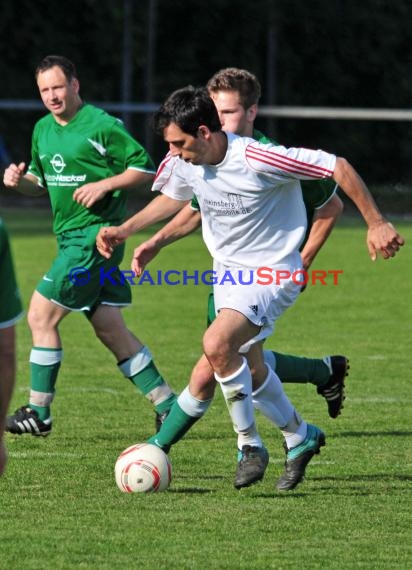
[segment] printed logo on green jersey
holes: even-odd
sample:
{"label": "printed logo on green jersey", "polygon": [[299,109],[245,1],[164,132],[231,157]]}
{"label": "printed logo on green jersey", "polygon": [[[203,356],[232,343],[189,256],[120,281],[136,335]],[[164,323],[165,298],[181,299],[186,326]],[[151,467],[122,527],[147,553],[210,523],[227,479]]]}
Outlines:
{"label": "printed logo on green jersey", "polygon": [[60,154],[55,154],[51,160],[50,163],[52,166],[55,172],[59,174],[63,171],[66,165],[63,158]]}
{"label": "printed logo on green jersey", "polygon": [[45,178],[48,186],[71,186],[75,187],[82,183],[86,182],[86,174],[72,174],[66,175],[62,174],[63,171],[67,166],[62,155],[60,154],[55,154],[50,161],[51,166],[56,174],[51,174],[45,173]]}

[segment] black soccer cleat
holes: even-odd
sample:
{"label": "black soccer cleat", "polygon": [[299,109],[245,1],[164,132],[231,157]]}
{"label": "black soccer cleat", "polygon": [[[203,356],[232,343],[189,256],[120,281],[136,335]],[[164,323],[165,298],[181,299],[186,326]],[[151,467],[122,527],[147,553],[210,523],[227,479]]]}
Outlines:
{"label": "black soccer cleat", "polygon": [[308,424],[307,429],[307,434],[305,440],[297,446],[287,451],[285,466],[285,470],[278,480],[276,485],[278,490],[283,491],[293,490],[299,483],[303,481],[306,467],[314,455],[320,453],[320,448],[326,444],[324,433],[316,426]]}
{"label": "black soccer cleat", "polygon": [[348,374],[349,366],[349,360],[344,356],[332,356],[325,358],[325,362],[330,364],[332,371],[329,381],[325,385],[317,387],[317,393],[321,395],[325,398],[327,403],[329,416],[332,418],[336,418],[341,412],[345,398],[345,386],[344,382],[345,378]]}
{"label": "black soccer cleat", "polygon": [[51,433],[52,427],[52,418],[50,417],[45,420],[40,420],[37,412],[26,405],[16,410],[13,415],[7,417],[6,422],[5,431],[19,435],[26,434],[30,434],[34,436],[41,436],[46,437]]}
{"label": "black soccer cleat", "polygon": [[236,489],[247,487],[263,479],[264,474],[269,460],[269,456],[265,447],[257,447],[248,445],[244,445],[238,453],[238,461],[234,485]]}

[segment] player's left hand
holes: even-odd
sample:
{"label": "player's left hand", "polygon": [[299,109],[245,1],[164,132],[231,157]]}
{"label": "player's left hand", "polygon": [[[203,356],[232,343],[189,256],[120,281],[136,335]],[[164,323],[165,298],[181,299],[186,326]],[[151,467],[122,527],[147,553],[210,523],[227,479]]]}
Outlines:
{"label": "player's left hand", "polygon": [[108,191],[102,184],[101,182],[92,183],[86,184],[76,189],[73,195],[73,199],[80,204],[87,208],[89,208],[98,201],[104,198]]}
{"label": "player's left hand", "polygon": [[367,245],[370,257],[375,262],[378,252],[385,260],[395,256],[398,251],[399,251],[400,247],[404,245],[405,241],[396,230],[392,224],[384,220],[368,228],[367,239]]}
{"label": "player's left hand", "polygon": [[149,240],[134,249],[131,267],[134,273],[137,277],[141,276],[147,264],[159,253],[160,250],[161,249]]}

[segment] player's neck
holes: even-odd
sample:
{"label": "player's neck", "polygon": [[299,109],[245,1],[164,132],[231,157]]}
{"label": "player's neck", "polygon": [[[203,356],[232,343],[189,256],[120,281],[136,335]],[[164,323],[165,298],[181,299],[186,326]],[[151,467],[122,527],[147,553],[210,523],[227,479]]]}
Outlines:
{"label": "player's neck", "polygon": [[222,162],[226,154],[228,145],[228,141],[227,136],[223,131],[218,131],[220,132],[213,133],[213,143],[211,148],[210,157],[208,164],[214,165]]}
{"label": "player's neck", "polygon": [[63,126],[67,125],[76,115],[80,109],[83,105],[83,102],[79,96],[74,102],[72,106],[66,110],[63,114],[59,115],[53,115],[57,123]]}

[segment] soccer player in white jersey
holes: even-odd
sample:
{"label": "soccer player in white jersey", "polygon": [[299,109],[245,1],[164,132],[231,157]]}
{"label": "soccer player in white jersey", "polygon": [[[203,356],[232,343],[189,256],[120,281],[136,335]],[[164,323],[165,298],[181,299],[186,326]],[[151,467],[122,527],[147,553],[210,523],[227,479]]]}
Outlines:
{"label": "soccer player in white jersey", "polygon": [[[298,249],[305,233],[306,220],[299,179],[333,178],[358,207],[368,226],[368,249],[373,260],[379,251],[384,258],[393,257],[403,243],[403,239],[382,216],[362,180],[346,160],[324,152],[305,149],[290,149],[228,134],[222,131],[216,109],[206,90],[189,87],[173,93],[155,115],[155,126],[168,144],[172,155],[177,156],[172,173],[166,177],[158,176],[157,183],[165,194],[174,199],[189,199],[194,192],[200,202],[204,240],[213,258],[218,284],[214,287],[217,317],[205,333],[203,341],[204,352],[222,389],[238,439],[238,447],[251,446],[260,451],[263,465],[267,464],[267,454],[255,426],[252,399],[259,401],[257,407],[282,431],[288,451],[285,469],[277,484],[279,490],[292,490],[303,478],[307,464],[325,442],[325,436],[320,429],[302,420],[285,395],[278,377],[263,361],[262,342],[272,332],[275,321],[296,299],[301,287],[290,278],[275,279],[279,275],[292,275],[302,267]],[[162,427],[173,420],[174,407],[198,420],[208,408],[207,386],[197,387],[190,384],[179,397]],[[262,267],[267,267],[274,280],[258,283]],[[131,266],[138,274],[143,268],[137,257]],[[252,271],[253,283],[247,286],[240,284],[248,282]],[[152,440],[159,444],[160,431]],[[254,381],[252,394],[252,373]]]}
{"label": "soccer player in white jersey", "polygon": [[[254,128],[261,91],[261,86],[256,76],[247,70],[231,67],[219,70],[208,81],[207,88],[217,108],[223,130],[244,136],[250,136],[262,142],[277,142],[270,139]],[[265,361],[274,368],[282,382],[301,383],[309,382],[315,385],[318,393],[326,399],[329,416],[335,418],[339,416],[345,399],[344,388],[344,380],[348,370],[348,361],[346,357],[338,355],[328,356],[324,358],[310,358],[280,353],[272,350],[264,350]],[[318,252],[326,240],[343,208],[342,202],[336,194],[336,184],[331,180],[317,180],[302,182],[302,191],[308,223],[305,239],[301,246],[302,265],[307,270]],[[102,228],[97,237],[97,247],[104,257],[111,254],[113,244],[119,243],[143,227],[164,218],[165,210],[169,214],[168,208],[181,208],[185,201],[174,200],[161,193],[145,208],[141,210],[120,226]],[[185,236],[184,231],[194,231],[201,223],[200,207],[195,196],[167,227],[174,235],[173,241]],[[214,376],[207,359],[201,359],[192,374]],[[207,325],[211,323],[215,317],[213,290],[209,295],[207,309]],[[167,176],[167,171],[173,161],[167,159],[162,166],[162,176]],[[164,236],[166,231],[166,227],[161,231]],[[171,237],[166,237],[168,244]]]}

